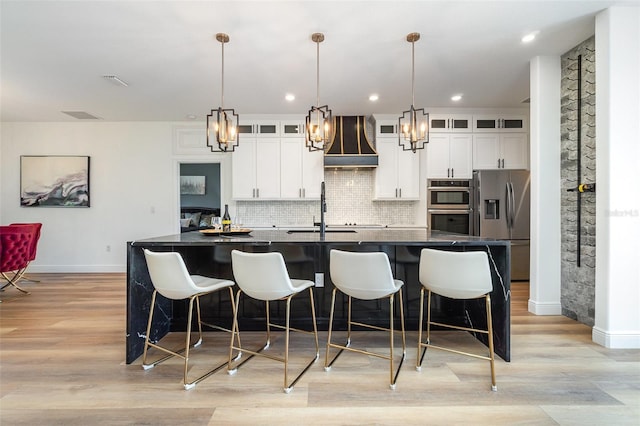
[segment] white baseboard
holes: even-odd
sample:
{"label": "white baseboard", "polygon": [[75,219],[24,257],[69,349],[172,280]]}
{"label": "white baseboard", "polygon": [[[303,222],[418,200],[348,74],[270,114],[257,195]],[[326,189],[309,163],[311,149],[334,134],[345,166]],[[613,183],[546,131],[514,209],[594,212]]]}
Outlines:
{"label": "white baseboard", "polygon": [[562,315],[562,308],[560,303],[544,303],[536,302],[530,299],[528,302],[528,311],[536,315]]}
{"label": "white baseboard", "polygon": [[122,264],[117,264],[115,265],[30,265],[27,270],[27,274],[32,273],[122,273],[126,272],[126,265]]}
{"label": "white baseboard", "polygon": [[640,331],[616,332],[609,332],[594,326],[592,329],[592,341],[607,348],[616,349],[640,349]]}

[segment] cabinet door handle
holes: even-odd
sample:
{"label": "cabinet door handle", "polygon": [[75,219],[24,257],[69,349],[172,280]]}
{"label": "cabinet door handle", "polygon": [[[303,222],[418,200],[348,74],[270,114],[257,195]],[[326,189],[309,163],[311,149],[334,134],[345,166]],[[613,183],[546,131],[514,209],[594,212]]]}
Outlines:
{"label": "cabinet door handle", "polygon": [[399,198],[402,198],[402,192],[401,194],[402,189],[400,187],[399,190]]}
{"label": "cabinet door handle", "polygon": [[398,196],[398,190],[399,189],[395,188],[395,198],[399,197]]}
{"label": "cabinet door handle", "polygon": [[454,178],[454,170],[455,169],[451,168],[451,178]]}
{"label": "cabinet door handle", "polygon": [[502,159],[502,168],[506,167],[504,165],[504,159]]}
{"label": "cabinet door handle", "polygon": [[498,159],[497,162],[498,162],[497,167],[500,168],[500,159]]}
{"label": "cabinet door handle", "polygon": [[259,198],[259,188],[256,188],[256,198]]}

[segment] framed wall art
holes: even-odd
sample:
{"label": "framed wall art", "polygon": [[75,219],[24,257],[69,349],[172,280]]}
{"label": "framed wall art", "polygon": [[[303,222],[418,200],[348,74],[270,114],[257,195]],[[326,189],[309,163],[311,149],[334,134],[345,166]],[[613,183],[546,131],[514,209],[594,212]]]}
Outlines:
{"label": "framed wall art", "polygon": [[206,192],[205,180],[205,176],[180,176],[180,191],[181,195],[204,195]]}
{"label": "framed wall art", "polygon": [[90,156],[59,156],[21,156],[20,173],[20,200],[21,206],[28,207],[90,207],[89,171],[90,163]]}

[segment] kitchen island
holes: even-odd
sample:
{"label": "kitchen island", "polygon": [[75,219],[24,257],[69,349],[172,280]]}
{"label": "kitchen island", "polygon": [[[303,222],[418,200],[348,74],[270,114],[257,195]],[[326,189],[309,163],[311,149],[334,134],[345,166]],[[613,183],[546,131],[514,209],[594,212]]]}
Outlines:
{"label": "kitchen island", "polygon": [[[404,229],[382,228],[351,230],[347,229],[328,230],[323,238],[319,232],[275,230],[255,230],[248,234],[230,236],[206,235],[197,231],[142,240],[127,243],[127,282],[126,363],[132,363],[142,354],[153,285],[150,279],[143,253],[144,248],[154,251],[175,251],[181,253],[190,273],[232,279],[231,251],[235,249],[252,252],[264,252],[277,251],[282,253],[291,277],[311,280],[317,283],[314,292],[316,303],[317,323],[320,330],[327,330],[333,286],[329,274],[329,251],[334,248],[351,251],[382,251],[388,254],[395,279],[404,280],[405,323],[407,330],[418,330],[420,284],[418,278],[420,251],[423,247],[457,251],[486,251],[489,255],[493,284],[492,301],[495,354],[510,362],[510,245],[508,241],[482,239],[466,235],[448,234],[422,229]],[[455,301],[435,296],[433,319],[444,318],[460,325],[486,326],[483,299],[468,301]],[[187,314],[185,301],[170,301],[160,300],[160,309],[156,311],[151,337],[155,340],[174,330],[184,330]],[[218,322],[231,328],[232,313],[226,292],[201,297],[202,315],[204,321]],[[263,303],[244,298],[240,308],[240,330],[264,330],[265,313]],[[382,325],[388,322],[388,305],[377,301],[363,301],[353,305],[353,317]],[[304,328],[309,321],[307,299],[294,299],[292,306],[292,321],[296,320]],[[346,323],[346,302],[338,299],[334,328],[344,327]],[[273,302],[270,314],[274,320],[283,317],[283,307]],[[485,335],[476,335],[479,340],[487,344]]]}

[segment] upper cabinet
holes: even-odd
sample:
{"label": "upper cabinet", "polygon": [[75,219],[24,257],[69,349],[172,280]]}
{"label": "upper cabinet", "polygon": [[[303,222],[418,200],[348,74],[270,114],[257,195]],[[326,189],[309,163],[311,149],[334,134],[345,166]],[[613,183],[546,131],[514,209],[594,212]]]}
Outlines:
{"label": "upper cabinet", "polygon": [[376,120],[376,139],[381,138],[387,138],[398,137],[398,130],[397,132],[398,124],[398,120]]}
{"label": "upper cabinet", "polygon": [[528,139],[526,134],[520,133],[489,133],[485,134],[473,134],[473,168],[477,170],[486,169],[528,169]]}
{"label": "upper cabinet", "polygon": [[306,149],[304,141],[304,125],[302,120],[298,121],[272,121],[258,122],[240,127],[240,144],[232,154],[232,198],[238,200],[276,200],[319,199],[321,183],[324,178],[323,152],[310,152]]}
{"label": "upper cabinet", "polygon": [[[278,199],[280,195],[280,139],[270,136],[258,136],[254,133],[246,133],[241,135],[239,145],[232,154],[232,198],[240,200],[271,199]],[[257,129],[254,124],[253,130]]]}
{"label": "upper cabinet", "polygon": [[449,179],[453,178],[460,179],[468,179],[472,177],[473,166],[472,165],[472,134],[434,134],[430,135],[429,142],[427,146],[427,177],[432,178]]}
{"label": "upper cabinet", "polygon": [[321,183],[324,179],[324,157],[321,151],[310,152],[306,147],[302,123],[288,122],[281,122],[282,136],[280,147],[281,156],[280,185],[280,198],[292,200],[301,199],[320,199]]}
{"label": "upper cabinet", "polygon": [[403,151],[398,142],[397,136],[391,137],[378,137],[376,143],[376,148],[378,153],[379,163],[375,173],[375,199],[380,200],[419,200],[419,178],[420,154],[409,151]]}
{"label": "upper cabinet", "polygon": [[482,132],[521,132],[526,133],[528,129],[527,116],[491,115],[479,115],[477,116],[473,115],[473,133]]}
{"label": "upper cabinet", "polygon": [[430,127],[429,130],[432,133],[442,133],[463,132],[470,133],[472,130],[472,115],[446,114],[433,114],[429,113],[429,123]]}

